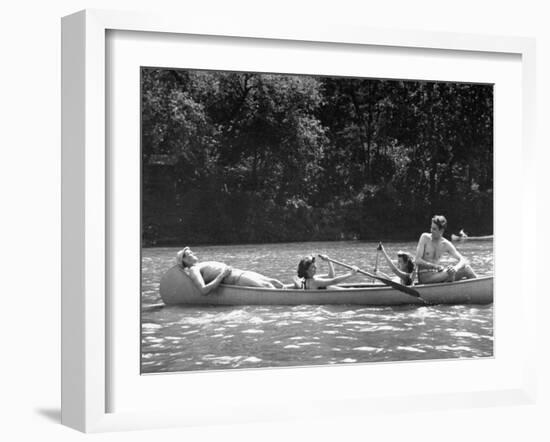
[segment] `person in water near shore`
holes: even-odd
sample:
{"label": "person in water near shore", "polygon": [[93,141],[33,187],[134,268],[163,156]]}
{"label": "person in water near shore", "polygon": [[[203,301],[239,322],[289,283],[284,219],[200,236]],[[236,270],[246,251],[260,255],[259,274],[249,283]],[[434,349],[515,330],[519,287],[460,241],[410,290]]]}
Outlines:
{"label": "person in water near shore", "polygon": [[[383,255],[393,273],[399,278],[399,282],[404,285],[413,285],[416,267],[414,262],[414,258],[408,253],[401,251],[397,251],[397,265],[395,265],[388,255],[382,243],[379,243],[377,250],[382,252]],[[387,279],[391,279],[390,277],[380,272],[378,273]]]}
{"label": "person in water near shore", "polygon": [[462,241],[462,242],[468,239],[468,237],[467,232],[466,234],[462,228],[458,234],[459,235],[451,234],[451,240],[454,242],[458,241]]}
{"label": "person in water near shore", "polygon": [[182,267],[187,274],[199,289],[204,296],[216,288],[222,283],[232,285],[269,288],[285,288],[285,285],[277,279],[267,277],[254,271],[247,271],[231,267],[221,262],[211,261],[199,262],[199,258],[195,254],[189,247],[186,247],[176,253],[176,259],[179,266]]}
{"label": "person in water near shore", "polygon": [[[468,264],[466,259],[458,252],[452,243],[442,236],[447,226],[447,221],[445,217],[441,215],[435,215],[431,221],[430,233],[423,233],[420,238],[417,248],[415,261],[418,268],[418,278],[420,283],[425,284],[447,282],[463,279],[470,279],[477,278],[476,274]],[[449,265],[445,267],[439,264],[444,253],[447,253],[458,261],[456,264]]]}
{"label": "person in water near shore", "polygon": [[329,270],[328,274],[316,275],[317,267],[314,256],[309,256],[302,259],[299,263],[297,272],[298,278],[301,278],[301,288],[311,290],[331,288],[331,289],[340,288],[334,285],[356,274],[358,270],[358,268],[354,266],[352,271],[340,276],[336,276],[332,262],[328,260],[328,256],[324,255],[318,255],[321,259],[328,262]]}

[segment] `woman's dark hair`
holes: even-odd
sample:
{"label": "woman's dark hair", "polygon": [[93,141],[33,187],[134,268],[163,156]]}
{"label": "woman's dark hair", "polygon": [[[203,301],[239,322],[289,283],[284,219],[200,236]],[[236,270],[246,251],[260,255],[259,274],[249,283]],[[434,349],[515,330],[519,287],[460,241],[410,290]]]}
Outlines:
{"label": "woman's dark hair", "polygon": [[299,263],[297,272],[297,276],[301,278],[306,278],[307,276],[307,270],[308,272],[310,266],[315,262],[315,257],[313,256],[309,256],[307,257],[302,259]]}
{"label": "woman's dark hair", "polygon": [[406,267],[407,273],[411,273],[414,271],[415,265],[413,257],[409,253],[403,252],[398,252],[397,256],[401,258],[402,258],[406,265]]}

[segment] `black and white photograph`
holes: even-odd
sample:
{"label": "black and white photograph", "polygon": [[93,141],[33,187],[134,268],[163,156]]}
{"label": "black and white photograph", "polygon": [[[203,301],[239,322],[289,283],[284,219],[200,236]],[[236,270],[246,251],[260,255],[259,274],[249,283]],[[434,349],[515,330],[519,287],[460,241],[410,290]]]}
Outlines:
{"label": "black and white photograph", "polygon": [[493,357],[493,84],[240,72],[194,70],[141,67],[141,374],[214,370],[247,369]]}

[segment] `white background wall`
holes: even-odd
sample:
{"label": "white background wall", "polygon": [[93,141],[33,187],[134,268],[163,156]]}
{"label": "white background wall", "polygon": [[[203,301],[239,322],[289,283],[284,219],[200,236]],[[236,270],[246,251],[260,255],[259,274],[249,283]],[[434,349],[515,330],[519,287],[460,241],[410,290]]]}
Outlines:
{"label": "white background wall", "polygon": [[317,422],[302,422],[123,433],[86,436],[60,425],[60,50],[60,17],[84,8],[105,8],[127,10],[165,10],[191,21],[194,14],[216,14],[230,19],[244,15],[251,20],[285,21],[289,16],[294,20],[343,23],[376,27],[526,36],[536,37],[538,46],[538,188],[539,196],[538,229],[529,240],[540,241],[538,256],[533,258],[533,272],[544,273],[544,250],[549,250],[545,236],[549,186],[545,178],[549,155],[545,122],[549,121],[550,37],[549,16],[542,1],[526,0],[506,4],[493,0],[432,1],[428,0],[400,1],[340,0],[336,1],[286,0],[267,2],[239,0],[169,1],[90,0],[86,2],[62,0],[46,2],[22,0],[3,4],[0,10],[0,150],[0,189],[1,193],[0,230],[2,237],[0,253],[0,292],[2,296],[0,359],[0,439],[8,441],[44,438],[65,441],[82,440],[87,436],[99,440],[150,440],[155,437],[170,440],[250,440],[309,439],[330,440],[357,439],[445,441],[522,439],[528,441],[549,440],[550,390],[546,377],[550,372],[547,316],[550,312],[547,289],[540,283],[539,346],[539,401],[536,405],[389,415],[367,416],[360,421],[351,419]]}

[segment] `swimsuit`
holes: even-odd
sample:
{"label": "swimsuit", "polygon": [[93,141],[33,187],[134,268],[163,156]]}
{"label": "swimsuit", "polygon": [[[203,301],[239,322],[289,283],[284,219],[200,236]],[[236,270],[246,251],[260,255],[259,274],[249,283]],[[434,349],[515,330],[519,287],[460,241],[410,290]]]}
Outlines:
{"label": "swimsuit", "polygon": [[418,270],[418,274],[431,273],[439,273],[440,271],[440,270],[432,268],[425,268],[427,269]]}
{"label": "swimsuit", "polygon": [[437,269],[431,268],[424,268],[426,269],[418,270],[418,279],[421,284],[422,282],[422,275],[424,275],[433,273],[437,273],[444,272]]}
{"label": "swimsuit", "polygon": [[[302,284],[302,289],[306,290],[310,290],[306,287],[306,280],[304,277]],[[326,287],[318,287],[317,289],[319,290],[326,289]]]}
{"label": "swimsuit", "polygon": [[225,284],[234,285],[239,285],[239,282],[242,276],[247,272],[245,271],[233,269],[231,272],[231,274],[225,277],[222,282]]}
{"label": "swimsuit", "polygon": [[[213,261],[207,261],[199,264],[201,274],[206,285],[207,284],[214,280],[226,267],[226,265],[222,263]],[[247,272],[239,269],[232,269],[231,273],[223,279],[222,283],[233,285],[238,285],[241,278]]]}

